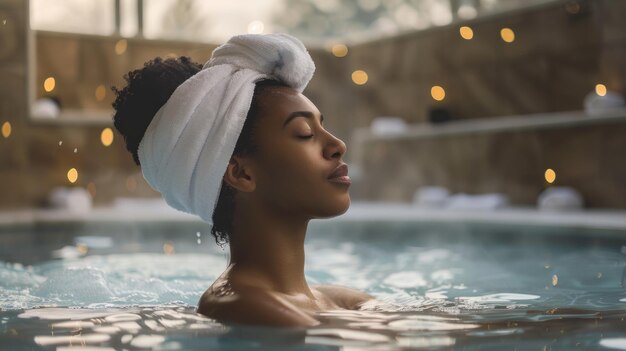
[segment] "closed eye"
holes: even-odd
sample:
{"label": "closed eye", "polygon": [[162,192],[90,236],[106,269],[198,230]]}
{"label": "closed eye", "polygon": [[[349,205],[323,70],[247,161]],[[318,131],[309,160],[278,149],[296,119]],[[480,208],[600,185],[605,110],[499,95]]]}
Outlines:
{"label": "closed eye", "polygon": [[303,139],[308,139],[312,137],[313,137],[313,135],[310,135],[306,136],[298,136],[298,138]]}

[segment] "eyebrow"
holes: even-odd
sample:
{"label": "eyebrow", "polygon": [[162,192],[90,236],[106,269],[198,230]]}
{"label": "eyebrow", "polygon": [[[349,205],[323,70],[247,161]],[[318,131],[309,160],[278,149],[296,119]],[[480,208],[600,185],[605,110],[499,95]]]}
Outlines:
{"label": "eyebrow", "polygon": [[[290,113],[283,125],[283,128],[292,120],[297,117],[301,117],[310,118],[310,119],[314,118],[314,114],[312,112],[308,111],[296,111],[291,113]],[[320,123],[324,121],[324,116],[320,114]]]}

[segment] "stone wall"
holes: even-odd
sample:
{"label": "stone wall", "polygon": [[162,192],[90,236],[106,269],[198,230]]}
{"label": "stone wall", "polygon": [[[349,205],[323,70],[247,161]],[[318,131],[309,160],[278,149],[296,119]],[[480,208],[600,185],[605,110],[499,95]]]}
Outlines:
{"label": "stone wall", "polygon": [[[626,21],[622,20],[626,9],[626,2],[613,0],[581,1],[578,12],[570,14],[566,5],[576,1],[562,1],[523,10],[508,16],[490,17],[443,27],[439,27],[351,47],[349,59],[351,68],[364,70],[370,74],[368,83],[351,90],[355,104],[353,113],[359,116],[359,124],[366,125],[376,116],[387,115],[400,116],[409,121],[420,122],[427,121],[429,109],[435,107],[448,109],[453,119],[480,118],[574,110],[582,110],[584,97],[600,82],[609,89],[623,94],[626,71],[624,60],[626,56]],[[444,86],[446,93],[445,100],[438,102],[430,97],[430,88],[434,85]],[[515,35],[514,43],[505,43],[500,37],[500,28],[513,28]],[[472,40],[463,40],[459,34],[459,28],[463,25],[472,27],[474,36]]]}
{"label": "stone wall", "polygon": [[[324,48],[309,49],[317,65],[316,75],[305,92],[325,115],[327,128],[348,143],[347,161],[351,161],[351,135],[356,128],[369,126],[375,116],[400,116],[410,122],[425,123],[430,107],[446,107],[453,119],[496,118],[500,116],[582,109],[582,99],[600,81],[610,89],[624,94],[626,46],[626,25],[619,15],[626,12],[626,3],[619,0],[582,1],[578,15],[566,11],[564,2],[467,22],[474,30],[474,39],[466,41],[459,37],[457,24],[351,46],[347,57],[337,58]],[[452,190],[473,193],[500,191],[510,195],[515,204],[531,204],[545,184],[541,175],[547,166],[559,167],[559,184],[575,186],[582,191],[590,207],[626,207],[626,170],[618,158],[626,149],[623,123],[557,129],[497,133],[367,144],[364,177],[354,184],[351,193],[353,200],[408,200],[419,185],[444,185]],[[100,141],[101,129],[112,126],[111,120],[61,123],[29,119],[28,115],[27,2],[20,0],[0,0],[0,36],[0,70],[4,84],[0,85],[0,124],[9,121],[13,130],[8,138],[0,138],[0,209],[41,206],[50,190],[57,186],[70,186],[65,173],[73,166],[79,170],[79,180],[71,186],[89,187],[96,205],[108,205],[118,196],[160,196],[145,183],[118,134],[111,146],[105,147]],[[34,70],[37,96],[45,96],[41,82],[49,74],[58,78],[55,94],[61,97],[65,107],[107,113],[113,97],[110,90],[102,101],[94,99],[94,90],[99,84],[121,86],[123,74],[156,56],[188,55],[200,63],[206,60],[215,46],[195,43],[127,39],[127,49],[119,56],[114,47],[121,38],[36,32],[31,39],[37,53]],[[349,76],[355,68],[368,71],[369,81],[364,85],[354,85]],[[516,41],[507,45],[499,37],[499,28],[509,26],[516,32]],[[436,103],[430,96],[430,87],[436,83],[446,89],[446,100]]]}
{"label": "stone wall", "polygon": [[[582,194],[586,208],[626,208],[626,165],[622,156],[626,151],[626,111],[623,118],[610,122],[587,125],[571,125],[552,128],[513,130],[496,132],[466,133],[390,141],[372,141],[364,144],[363,174],[353,190],[368,199],[408,202],[412,201],[415,192],[420,186],[431,185],[443,186],[454,192],[474,194],[497,192],[505,193],[514,205],[534,206],[539,194],[549,186],[571,186]],[[544,178],[544,171],[550,167],[557,175],[555,182],[549,185]]]}
{"label": "stone wall", "polygon": [[[353,127],[367,127],[376,116],[399,116],[412,123],[427,123],[429,108],[446,108],[454,120],[500,118],[505,116],[582,110],[584,97],[600,82],[609,90],[624,96],[626,76],[626,22],[622,19],[626,11],[626,2],[611,0],[593,1],[561,1],[524,10],[509,16],[486,18],[358,45],[352,47],[348,67],[369,72],[369,82],[362,86],[352,86],[349,109],[355,117]],[[416,188],[426,185],[445,186],[453,192],[476,194],[488,192],[503,192],[517,205],[534,205],[540,192],[547,187],[543,174],[550,167],[557,170],[558,178],[554,185],[572,186],[581,192],[588,207],[605,207],[626,208],[626,170],[620,156],[626,151],[626,118],[616,122],[596,125],[566,126],[550,129],[455,135],[441,137],[367,143],[359,153],[364,155],[363,175],[351,190],[361,198],[392,201],[411,201]],[[439,102],[430,97],[430,88],[433,84],[446,88],[446,98]],[[515,42],[506,44],[499,36],[499,29],[507,26],[515,31]],[[461,38],[458,29],[462,24],[473,28],[474,38],[468,41]]]}

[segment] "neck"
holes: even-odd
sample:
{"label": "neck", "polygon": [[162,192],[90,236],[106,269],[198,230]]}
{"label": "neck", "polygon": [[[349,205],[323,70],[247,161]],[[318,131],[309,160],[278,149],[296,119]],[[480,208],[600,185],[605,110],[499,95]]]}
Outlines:
{"label": "neck", "polygon": [[248,279],[257,280],[251,283],[264,286],[271,290],[289,294],[295,294],[302,293],[308,296],[313,296],[305,279],[304,270],[305,255],[304,250],[304,241],[308,223],[308,219],[296,219],[291,215],[286,214],[280,215],[273,211],[260,207],[249,208],[241,206],[237,208],[230,243],[230,264],[233,274],[240,274]]}

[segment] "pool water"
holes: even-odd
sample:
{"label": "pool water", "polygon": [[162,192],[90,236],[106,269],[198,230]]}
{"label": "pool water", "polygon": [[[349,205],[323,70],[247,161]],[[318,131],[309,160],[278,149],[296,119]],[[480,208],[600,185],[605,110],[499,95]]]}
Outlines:
{"label": "pool water", "polygon": [[195,313],[196,300],[227,265],[227,251],[217,247],[202,223],[141,224],[65,223],[0,228],[0,350],[251,350],[405,350],[409,349],[476,350],[626,350],[626,233],[618,230],[495,225],[385,222],[362,223],[314,221],[310,224],[306,247],[306,276],[310,284],[336,284],[358,288],[378,298],[359,311],[328,311],[317,316],[323,324],[312,328],[266,328],[223,324]]}

